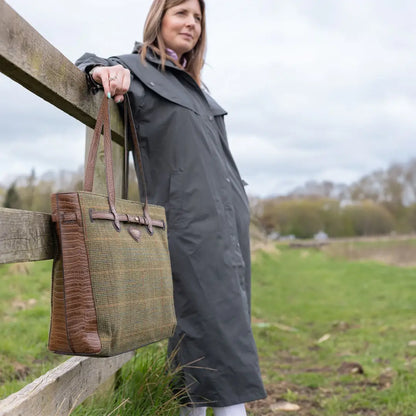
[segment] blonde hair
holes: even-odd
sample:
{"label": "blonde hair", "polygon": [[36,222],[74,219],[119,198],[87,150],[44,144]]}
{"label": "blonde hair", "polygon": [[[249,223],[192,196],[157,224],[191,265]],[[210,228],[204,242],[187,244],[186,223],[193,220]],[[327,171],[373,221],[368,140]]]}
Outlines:
{"label": "blonde hair", "polygon": [[[166,48],[161,33],[162,20],[167,10],[181,4],[186,0],[154,0],[151,6],[145,22],[143,36],[143,43],[140,52],[143,61],[145,59],[146,53],[149,47],[160,56],[163,70],[167,59],[172,61],[176,64],[179,64],[167,55],[165,50]],[[201,85],[201,71],[204,64],[204,60],[206,47],[205,5],[205,0],[198,0],[201,10],[201,34],[194,48],[183,55],[187,62],[185,70],[192,76],[199,85]]]}

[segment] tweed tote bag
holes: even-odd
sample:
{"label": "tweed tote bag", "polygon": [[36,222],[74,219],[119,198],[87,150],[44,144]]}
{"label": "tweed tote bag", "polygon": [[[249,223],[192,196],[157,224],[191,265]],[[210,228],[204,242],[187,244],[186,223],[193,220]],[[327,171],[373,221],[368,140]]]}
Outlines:
{"label": "tweed tote bag", "polygon": [[[141,181],[144,186],[144,203],[115,198],[108,98],[104,96],[98,115],[85,172],[84,191],[52,194],[51,198],[52,208],[52,217],[59,249],[53,263],[52,285],[51,319],[48,348],[54,352],[72,355],[113,356],[171,336],[176,324],[173,300],[172,278],[167,236],[165,211],[163,207],[148,204],[140,153],[128,98],[125,101],[125,134],[127,138],[127,126],[130,126],[137,171],[141,173]],[[103,129],[107,188],[107,195],[92,193],[95,163],[102,129]]]}

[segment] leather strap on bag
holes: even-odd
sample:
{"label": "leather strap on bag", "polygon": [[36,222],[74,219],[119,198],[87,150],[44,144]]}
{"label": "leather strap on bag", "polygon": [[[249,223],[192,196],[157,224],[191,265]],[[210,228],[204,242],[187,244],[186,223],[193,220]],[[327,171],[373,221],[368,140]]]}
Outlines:
{"label": "leather strap on bag", "polygon": [[[126,153],[128,153],[127,132],[127,126],[130,126],[131,138],[133,143],[133,147],[135,168],[136,172],[140,175],[141,182],[143,186],[144,201],[144,205],[143,209],[144,217],[148,222],[148,228],[150,233],[153,233],[152,226],[152,222],[149,214],[148,207],[148,203],[147,190],[143,167],[138,137],[135,126],[130,103],[130,99],[126,93],[124,96],[124,116],[125,134],[125,163],[128,163],[128,156]],[[126,195],[123,197],[127,199],[127,192],[125,188]],[[125,179],[124,182],[128,184],[128,180]]]}
{"label": "leather strap on bag", "polygon": [[[129,176],[129,152],[128,131],[128,123],[126,107],[125,108],[126,103],[124,103],[124,172],[122,180],[122,199],[128,199]],[[139,197],[140,199],[140,192]],[[124,95],[127,96],[127,94]]]}
{"label": "leather strap on bag", "polygon": [[118,232],[121,229],[115,206],[115,192],[112,157],[111,135],[108,98],[104,95],[98,114],[91,145],[88,157],[87,166],[85,170],[84,190],[88,192],[92,192],[93,187],[94,173],[101,132],[103,129],[105,167],[108,198],[110,211],[113,215],[114,219],[114,225]]}
{"label": "leather strap on bag", "polygon": [[[111,143],[111,134],[109,110],[109,101],[105,94],[98,112],[97,119],[88,156],[84,179],[84,191],[92,192],[93,187],[94,173],[99,143],[102,131],[103,131],[104,143],[105,172],[109,206],[110,211],[115,228],[120,232],[120,216],[117,214],[115,206],[115,192]],[[148,210],[148,206],[147,191],[137,135],[135,128],[129,99],[126,93],[124,106],[125,136],[125,152],[128,152],[127,133],[127,124],[129,125],[132,137],[133,147],[135,154],[135,163],[139,163],[139,170],[142,180],[145,199],[143,207],[144,221],[151,235],[153,231],[152,225],[160,225],[154,223],[150,217]],[[126,191],[128,182],[128,157],[125,153],[125,162],[124,179],[123,197],[127,197]]]}
{"label": "leather strap on bag", "polygon": [[101,132],[104,122],[104,117],[103,110],[104,112],[106,107],[105,98],[104,96],[97,115],[96,123],[93,134],[93,138],[90,145],[87,162],[85,169],[84,180],[84,190],[92,193],[95,166]]}

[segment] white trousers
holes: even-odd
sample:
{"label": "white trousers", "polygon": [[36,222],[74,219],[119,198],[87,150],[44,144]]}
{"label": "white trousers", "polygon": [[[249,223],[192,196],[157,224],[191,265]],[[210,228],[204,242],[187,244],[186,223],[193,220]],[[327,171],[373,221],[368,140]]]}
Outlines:
{"label": "white trousers", "polygon": [[[244,403],[235,405],[224,407],[213,407],[214,416],[247,416]],[[181,408],[180,412],[180,416],[206,416],[207,407],[197,407],[195,408],[190,407],[186,408]]]}

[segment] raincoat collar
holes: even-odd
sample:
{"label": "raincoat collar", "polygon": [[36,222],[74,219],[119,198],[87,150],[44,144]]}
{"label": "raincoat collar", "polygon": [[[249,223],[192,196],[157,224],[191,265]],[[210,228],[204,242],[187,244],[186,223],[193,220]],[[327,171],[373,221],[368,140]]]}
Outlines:
{"label": "raincoat collar", "polygon": [[[156,54],[155,54],[151,48],[147,48],[146,55],[146,60],[147,60],[158,65],[162,65],[161,58]],[[176,69],[180,71],[184,71],[184,69],[176,65],[171,61],[168,58],[165,62],[165,66]],[[140,42],[136,41],[134,45],[133,52],[134,53],[138,54],[143,44]]]}
{"label": "raincoat collar", "polygon": [[[162,72],[154,65],[142,65],[140,57],[137,56],[137,49],[135,49],[132,54],[118,56],[117,58],[122,64],[131,70],[140,81],[151,90],[168,100],[191,110],[197,114],[205,114],[206,108],[202,108],[196,104],[195,100],[190,98],[189,94],[185,93],[185,89],[179,80],[169,71]],[[221,116],[228,113],[216,103],[210,95],[199,87],[186,72],[179,68],[172,62],[166,60],[166,65],[180,71],[184,76],[188,75],[190,85],[193,85],[197,93],[202,96],[209,106],[209,115],[216,116]],[[151,52],[147,52],[146,60],[153,63],[160,64],[160,59]]]}

